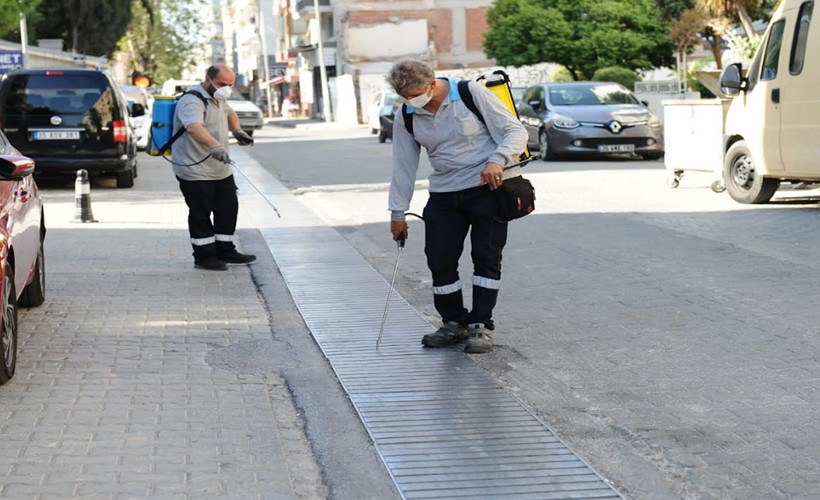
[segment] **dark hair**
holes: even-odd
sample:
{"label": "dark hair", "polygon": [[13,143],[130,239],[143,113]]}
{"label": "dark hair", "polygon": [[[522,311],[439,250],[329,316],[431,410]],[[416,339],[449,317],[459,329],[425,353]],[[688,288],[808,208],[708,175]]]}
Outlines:
{"label": "dark hair", "polygon": [[212,65],[207,69],[206,74],[207,78],[213,80],[218,74],[220,70],[220,66],[214,65]]}

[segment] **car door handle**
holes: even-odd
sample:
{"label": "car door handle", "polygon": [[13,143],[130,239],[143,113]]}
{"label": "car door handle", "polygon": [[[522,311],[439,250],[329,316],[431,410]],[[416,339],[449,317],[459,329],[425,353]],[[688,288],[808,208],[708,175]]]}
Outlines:
{"label": "car door handle", "polygon": [[780,89],[778,88],[774,88],[773,90],[772,88],[771,96],[772,102],[777,103],[781,102],[780,101]]}

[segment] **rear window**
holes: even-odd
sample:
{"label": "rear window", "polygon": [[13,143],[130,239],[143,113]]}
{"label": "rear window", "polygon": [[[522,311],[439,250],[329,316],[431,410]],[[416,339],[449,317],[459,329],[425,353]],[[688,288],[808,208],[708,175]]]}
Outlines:
{"label": "rear window", "polygon": [[35,114],[84,113],[99,103],[107,101],[114,102],[113,92],[109,86],[106,78],[100,74],[76,75],[65,74],[48,76],[44,75],[16,75],[9,77],[10,81],[6,87],[4,107],[7,114],[24,113]]}

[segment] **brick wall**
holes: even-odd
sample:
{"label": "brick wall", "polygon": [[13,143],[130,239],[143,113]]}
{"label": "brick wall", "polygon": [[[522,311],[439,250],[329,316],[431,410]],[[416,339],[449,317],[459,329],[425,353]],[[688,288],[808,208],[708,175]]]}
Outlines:
{"label": "brick wall", "polygon": [[438,52],[451,52],[453,40],[452,19],[451,9],[433,9],[431,10],[406,10],[376,11],[372,10],[364,11],[350,11],[348,21],[350,25],[369,25],[390,22],[396,19],[426,19],[428,23],[428,34]]}
{"label": "brick wall", "polygon": [[488,28],[486,17],[487,7],[481,7],[483,8],[466,9],[466,49],[469,51],[483,51],[483,37]]}

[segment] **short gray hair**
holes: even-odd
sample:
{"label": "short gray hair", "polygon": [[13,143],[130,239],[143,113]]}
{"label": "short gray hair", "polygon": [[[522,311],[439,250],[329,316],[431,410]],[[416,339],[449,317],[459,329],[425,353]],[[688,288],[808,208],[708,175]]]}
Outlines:
{"label": "short gray hair", "polygon": [[430,84],[435,78],[434,70],[429,66],[421,61],[413,60],[404,60],[395,64],[389,71],[386,80],[392,86],[396,93],[400,94],[409,89],[419,89],[424,88]]}

